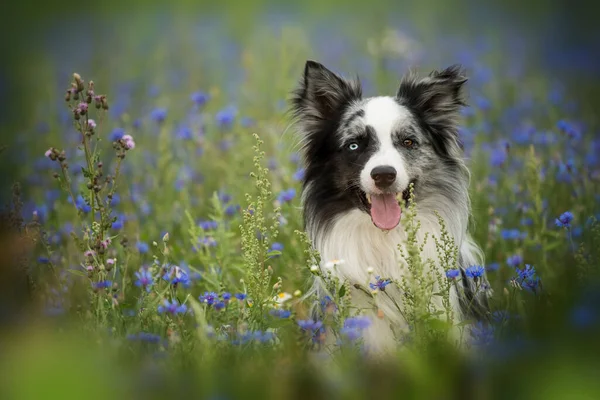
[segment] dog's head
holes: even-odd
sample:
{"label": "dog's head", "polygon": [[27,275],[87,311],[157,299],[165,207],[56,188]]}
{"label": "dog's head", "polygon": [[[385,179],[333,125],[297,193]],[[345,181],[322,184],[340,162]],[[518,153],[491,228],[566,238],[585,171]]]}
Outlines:
{"label": "dog's head", "polygon": [[440,72],[435,71],[426,77],[407,76],[402,80],[395,96],[363,98],[359,79],[346,80],[315,61],[307,61],[300,85],[294,95],[292,108],[301,132],[302,150],[306,168],[304,183],[305,217],[308,212],[315,218],[331,219],[339,213],[357,208],[369,214],[374,224],[382,230],[388,230],[398,226],[401,215],[401,204],[408,199],[408,189],[412,182],[416,199],[433,192],[445,191],[449,194],[456,190],[452,185],[461,163],[456,118],[463,103],[461,90],[466,80],[459,67],[453,66]]}

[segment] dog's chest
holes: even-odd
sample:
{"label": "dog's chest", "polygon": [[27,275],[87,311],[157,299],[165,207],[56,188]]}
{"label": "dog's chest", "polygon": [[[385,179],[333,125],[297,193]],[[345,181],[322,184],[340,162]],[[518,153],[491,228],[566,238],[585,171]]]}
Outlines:
{"label": "dog's chest", "polygon": [[[374,226],[367,213],[356,210],[348,213],[338,219],[332,228],[325,236],[319,238],[315,241],[322,258],[336,275],[353,283],[363,284],[374,278],[369,276],[368,269],[373,267],[373,274],[385,278],[400,279],[405,273],[406,269],[402,253],[405,254],[406,233],[401,225],[390,231],[384,232]],[[435,250],[431,245],[432,240],[430,238],[425,246],[423,256],[435,255]],[[427,223],[423,223],[423,232],[432,230]],[[344,260],[333,267],[334,260]]]}

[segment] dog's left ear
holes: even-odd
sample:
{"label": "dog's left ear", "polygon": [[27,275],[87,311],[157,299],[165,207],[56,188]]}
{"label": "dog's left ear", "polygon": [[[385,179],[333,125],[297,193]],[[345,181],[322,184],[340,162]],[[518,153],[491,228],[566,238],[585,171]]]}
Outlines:
{"label": "dog's left ear", "polygon": [[302,125],[310,131],[314,129],[318,125],[324,122],[334,121],[343,111],[344,107],[354,100],[360,99],[362,95],[360,83],[358,80],[350,80],[343,78],[316,61],[308,60],[305,65],[304,73],[299,86],[294,93],[294,98],[292,99],[293,111],[300,121]]}
{"label": "dog's left ear", "polygon": [[397,93],[397,98],[419,116],[435,133],[456,133],[456,121],[461,107],[465,105],[463,94],[463,86],[468,80],[460,66],[454,65],[440,71],[434,71],[427,77],[421,79],[411,76],[403,78]]}

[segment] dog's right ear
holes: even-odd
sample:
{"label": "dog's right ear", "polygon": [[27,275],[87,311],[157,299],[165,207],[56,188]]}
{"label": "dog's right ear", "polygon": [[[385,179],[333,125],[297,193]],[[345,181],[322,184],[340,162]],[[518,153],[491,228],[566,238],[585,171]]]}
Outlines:
{"label": "dog's right ear", "polygon": [[333,121],[340,115],[343,110],[344,106],[355,100],[361,99],[362,93],[359,80],[347,80],[339,76],[316,61],[308,60],[305,65],[304,73],[299,86],[295,91],[292,101],[292,106],[294,114],[302,125],[310,130],[311,125],[327,121]]}

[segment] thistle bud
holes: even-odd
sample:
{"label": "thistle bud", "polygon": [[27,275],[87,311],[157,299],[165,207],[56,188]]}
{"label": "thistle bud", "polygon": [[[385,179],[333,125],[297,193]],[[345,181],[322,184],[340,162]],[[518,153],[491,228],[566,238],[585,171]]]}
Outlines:
{"label": "thistle bud", "polygon": [[102,109],[107,110],[109,109],[108,103],[105,96],[102,96],[102,102],[101,100]]}
{"label": "thistle bud", "polygon": [[165,233],[162,239],[163,243],[168,243],[169,239],[169,233],[167,233],[169,232]]}
{"label": "thistle bud", "polygon": [[73,75],[77,90],[77,92],[82,92],[84,89],[84,83],[80,75],[76,73],[73,74]]}
{"label": "thistle bud", "polygon": [[65,101],[69,102],[71,99],[71,90],[67,90],[66,93],[65,97]]}
{"label": "thistle bud", "polygon": [[372,267],[368,267],[367,269],[367,273],[369,274],[373,274],[374,270]]}
{"label": "thistle bud", "polygon": [[278,282],[273,285],[273,290],[277,290],[280,289],[281,285],[281,282]]}
{"label": "thistle bud", "polygon": [[74,112],[74,119],[76,120],[80,120],[81,117],[79,108],[75,108],[77,109],[74,109],[73,114]]}
{"label": "thistle bud", "polygon": [[298,290],[294,291],[293,295],[296,297],[300,297],[302,295],[302,291],[301,290]]}

